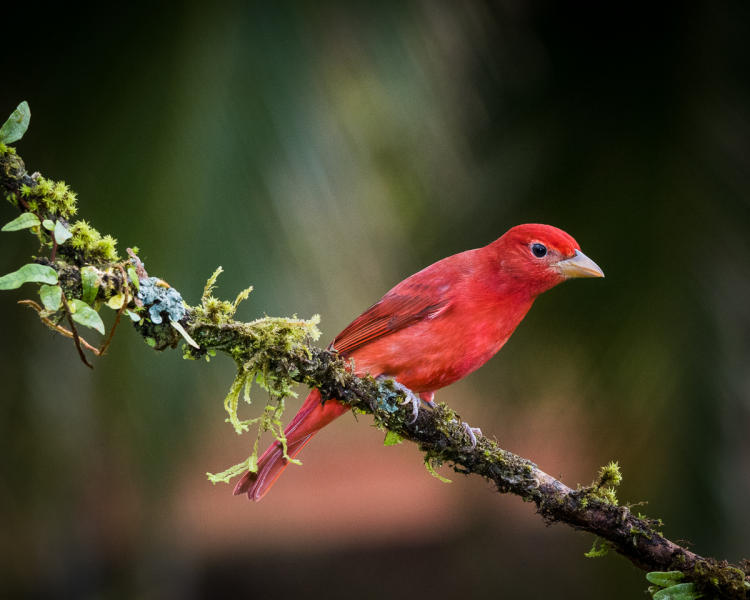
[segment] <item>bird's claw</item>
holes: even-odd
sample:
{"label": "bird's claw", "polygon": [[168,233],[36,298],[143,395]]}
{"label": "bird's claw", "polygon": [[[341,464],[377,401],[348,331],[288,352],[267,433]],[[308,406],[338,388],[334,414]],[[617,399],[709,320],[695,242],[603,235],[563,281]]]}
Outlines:
{"label": "bird's claw", "polygon": [[405,396],[401,403],[403,405],[411,403],[412,411],[412,418],[409,422],[410,425],[417,420],[419,411],[420,403],[419,397],[406,387],[400,384],[394,380],[393,382],[395,387],[405,395]]}
{"label": "bird's claw", "polygon": [[461,422],[462,427],[470,439],[471,443],[470,447],[473,451],[477,445],[477,436],[481,436],[483,435],[480,428],[475,427],[471,427],[467,422]]}

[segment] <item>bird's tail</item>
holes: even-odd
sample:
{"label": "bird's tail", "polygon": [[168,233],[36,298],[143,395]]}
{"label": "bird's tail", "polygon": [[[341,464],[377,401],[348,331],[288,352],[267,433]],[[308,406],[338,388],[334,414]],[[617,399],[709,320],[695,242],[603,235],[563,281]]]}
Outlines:
{"label": "bird's tail", "polygon": [[[315,433],[349,409],[347,406],[333,399],[321,404],[321,395],[318,389],[312,389],[299,411],[285,429],[288,457],[293,458],[297,455]],[[285,459],[282,445],[277,440],[263,454],[259,460],[257,472],[249,472],[244,475],[237,484],[234,490],[234,495],[246,493],[249,499],[258,501],[264,496],[286,467],[289,461]]]}

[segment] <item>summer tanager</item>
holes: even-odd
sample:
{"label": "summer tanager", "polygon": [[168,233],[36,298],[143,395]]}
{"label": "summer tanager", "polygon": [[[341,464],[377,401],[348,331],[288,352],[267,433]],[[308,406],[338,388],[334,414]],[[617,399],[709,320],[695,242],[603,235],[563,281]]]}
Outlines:
{"label": "summer tanager", "polygon": [[[431,405],[435,391],[460,379],[480,367],[501,348],[527,313],[537,296],[569,278],[604,276],[602,270],[581,251],[576,241],[564,231],[548,225],[524,224],[512,228],[500,238],[484,247],[459,253],[436,262],[399,283],[341,332],[329,347],[345,357],[353,359],[355,373],[392,378]],[[348,406],[332,399],[322,403],[320,392],[313,388],[299,411],[285,430],[288,457],[295,457],[315,433],[348,410]],[[258,501],[265,495],[287,465],[280,442],[274,442],[259,459],[257,472],[247,472],[235,487],[234,494],[247,493],[249,498]]]}

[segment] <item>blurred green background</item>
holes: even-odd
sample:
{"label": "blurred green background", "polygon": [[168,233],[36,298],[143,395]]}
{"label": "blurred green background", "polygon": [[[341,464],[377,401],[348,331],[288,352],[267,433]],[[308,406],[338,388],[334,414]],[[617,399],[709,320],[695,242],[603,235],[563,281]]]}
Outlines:
{"label": "blurred green background", "polygon": [[[480,371],[437,394],[470,422],[571,485],[590,482],[598,466],[616,458],[625,472],[620,498],[667,522],[663,531],[699,552],[736,562],[750,554],[747,508],[750,498],[750,176],[750,6],[747,2],[603,5],[513,1],[443,2],[247,4],[117,5],[77,12],[66,5],[41,10],[27,4],[3,7],[0,112],[3,118],[26,98],[32,109],[31,128],[18,147],[29,169],[69,183],[79,193],[81,215],[125,246],[138,245],[150,272],[164,277],[193,304],[215,266],[225,267],[218,292],[229,298],[251,283],[256,289],[238,316],[322,314],[323,344],[400,279],[449,254],[485,244],[520,222],[547,222],[568,230],[607,273],[606,280],[569,283],[542,297],[503,351]],[[234,369],[226,358],[204,363],[182,361],[179,352],[156,354],[126,327],[93,372],[81,365],[71,342],[54,335],[16,301],[34,294],[31,288],[1,294],[0,490],[0,596],[99,598],[307,597],[636,598],[646,586],[643,574],[618,556],[586,560],[592,537],[558,525],[547,528],[528,503],[498,495],[482,480],[458,476],[447,486],[427,474],[413,445],[386,448],[368,418],[343,417],[316,438],[263,502],[254,505],[205,480],[205,471],[218,471],[246,456],[249,441],[232,435],[221,405]],[[3,234],[0,238],[0,272],[15,270],[36,249],[31,235]],[[16,216],[6,204],[3,223]]]}

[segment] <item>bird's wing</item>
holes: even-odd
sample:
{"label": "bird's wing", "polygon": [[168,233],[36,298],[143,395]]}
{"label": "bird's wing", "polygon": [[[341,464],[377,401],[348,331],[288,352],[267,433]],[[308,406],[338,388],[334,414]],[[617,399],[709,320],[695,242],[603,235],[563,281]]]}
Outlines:
{"label": "bird's wing", "polygon": [[447,299],[437,300],[428,294],[420,293],[427,290],[402,290],[390,292],[356,319],[337,336],[331,346],[342,355],[346,355],[368,343],[407,327],[422,320],[435,317],[446,309],[449,303]]}

